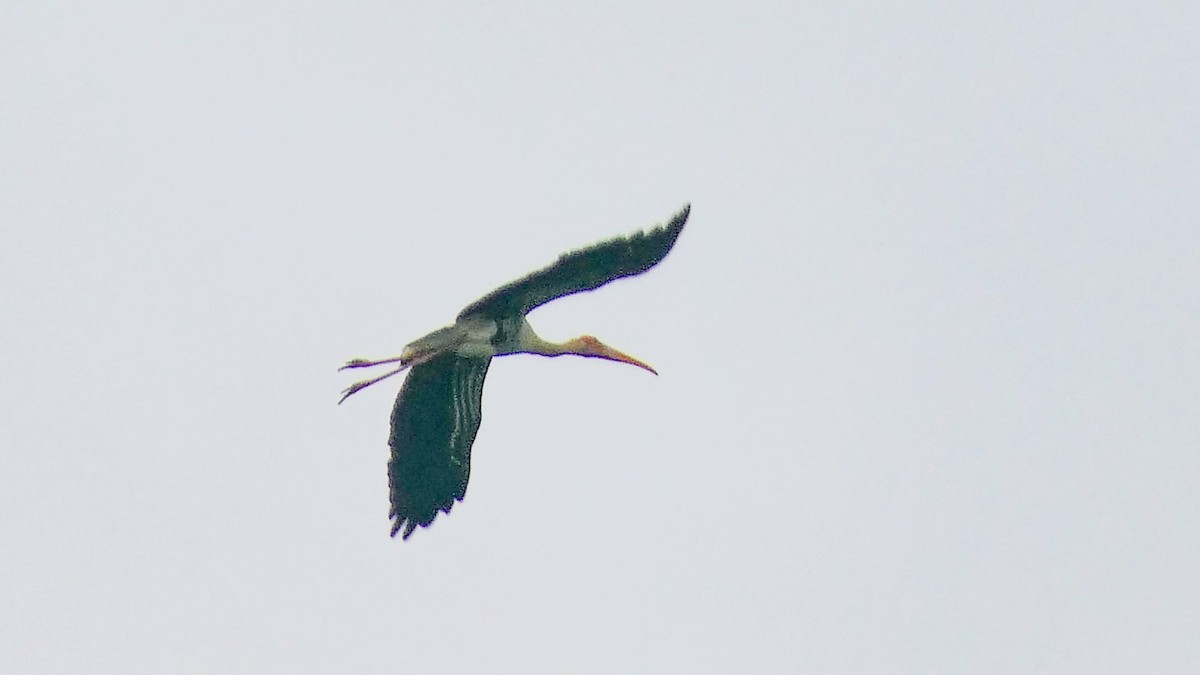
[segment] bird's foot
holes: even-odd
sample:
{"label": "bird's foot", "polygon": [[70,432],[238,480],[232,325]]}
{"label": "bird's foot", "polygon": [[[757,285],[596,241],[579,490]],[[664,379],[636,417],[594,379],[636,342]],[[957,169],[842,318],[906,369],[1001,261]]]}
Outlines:
{"label": "bird's foot", "polygon": [[[398,367],[380,376],[355,383],[343,390],[343,395],[339,401],[339,405],[351,395],[371,385],[397,374],[408,368],[410,364],[404,363]],[[366,366],[377,365],[387,363],[392,363],[399,360],[399,358],[382,361],[368,362],[362,365]],[[359,365],[355,365],[359,360],[349,362],[344,368],[355,367],[364,367]]]}
{"label": "bird's foot", "polygon": [[369,367],[397,362],[401,360],[401,356],[382,360],[352,359],[338,369],[339,371],[348,369]]}
{"label": "bird's foot", "polygon": [[343,390],[342,395],[338,402],[339,405],[350,396],[377,381],[378,380],[369,380],[355,383]]}

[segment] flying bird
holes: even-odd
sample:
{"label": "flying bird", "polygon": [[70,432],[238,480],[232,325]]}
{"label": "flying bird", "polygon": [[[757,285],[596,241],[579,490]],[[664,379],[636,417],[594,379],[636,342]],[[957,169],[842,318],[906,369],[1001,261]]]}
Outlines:
{"label": "flying bird", "polygon": [[391,416],[389,478],[393,537],[402,530],[406,540],[417,526],[428,527],[440,511],[448,514],[454,503],[464,498],[469,476],[470,451],[480,425],[482,386],[492,357],[522,352],[553,357],[568,354],[626,363],[657,374],[652,367],[587,335],[556,344],[538,337],[524,317],[533,310],[557,298],[597,288],[619,278],[641,274],[662,261],[674,245],[689,216],[688,204],[665,225],[627,237],[620,237],[562,255],[555,263],[495,290],[463,309],[452,325],[433,332],[405,346],[399,356],[380,360],[352,359],[340,369],[399,364],[381,376],[355,383],[343,391],[340,403],[355,392],[410,368],[398,395]]}

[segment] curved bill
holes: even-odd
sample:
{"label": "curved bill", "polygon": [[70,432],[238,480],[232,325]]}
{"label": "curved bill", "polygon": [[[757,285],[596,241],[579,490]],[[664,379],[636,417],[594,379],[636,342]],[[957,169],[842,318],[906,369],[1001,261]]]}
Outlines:
{"label": "curved bill", "polygon": [[653,367],[642,361],[622,352],[597,341],[590,346],[592,349],[592,353],[588,355],[624,363],[638,367],[654,374],[659,375]]}

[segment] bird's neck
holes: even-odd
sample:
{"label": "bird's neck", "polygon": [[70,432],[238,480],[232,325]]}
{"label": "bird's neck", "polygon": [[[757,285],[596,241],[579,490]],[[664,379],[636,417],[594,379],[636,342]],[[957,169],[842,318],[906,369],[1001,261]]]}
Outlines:
{"label": "bird's neck", "polygon": [[527,353],[548,356],[556,356],[568,353],[567,349],[568,343],[559,344],[547,341],[543,339],[535,333],[528,323],[523,321],[517,330],[514,338],[501,345],[497,345],[498,350],[496,355],[516,353]]}
{"label": "bird's neck", "polygon": [[527,352],[547,356],[558,356],[569,352],[568,343],[556,343],[545,340],[533,333],[532,329],[527,329],[526,337],[524,346]]}

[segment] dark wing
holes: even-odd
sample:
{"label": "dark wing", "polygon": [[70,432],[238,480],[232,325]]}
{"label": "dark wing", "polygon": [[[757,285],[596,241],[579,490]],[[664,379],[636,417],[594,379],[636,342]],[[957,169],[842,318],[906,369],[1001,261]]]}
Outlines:
{"label": "dark wing", "polygon": [[394,536],[403,528],[403,538],[407,539],[417,526],[428,526],[440,511],[449,512],[455,501],[463,500],[469,477],[470,451],[481,421],[481,399],[484,380],[491,358],[467,358],[451,353],[436,357],[413,367],[407,376],[396,401],[391,420],[389,476]]}
{"label": "dark wing", "polygon": [[525,314],[545,303],[562,296],[595,289],[616,279],[642,273],[660,262],[670,251],[684,226],[690,211],[690,205],[686,205],[667,225],[630,236],[618,238],[563,255],[553,264],[496,290],[465,308],[459,315],[459,320],[472,315],[481,315],[493,318]]}

